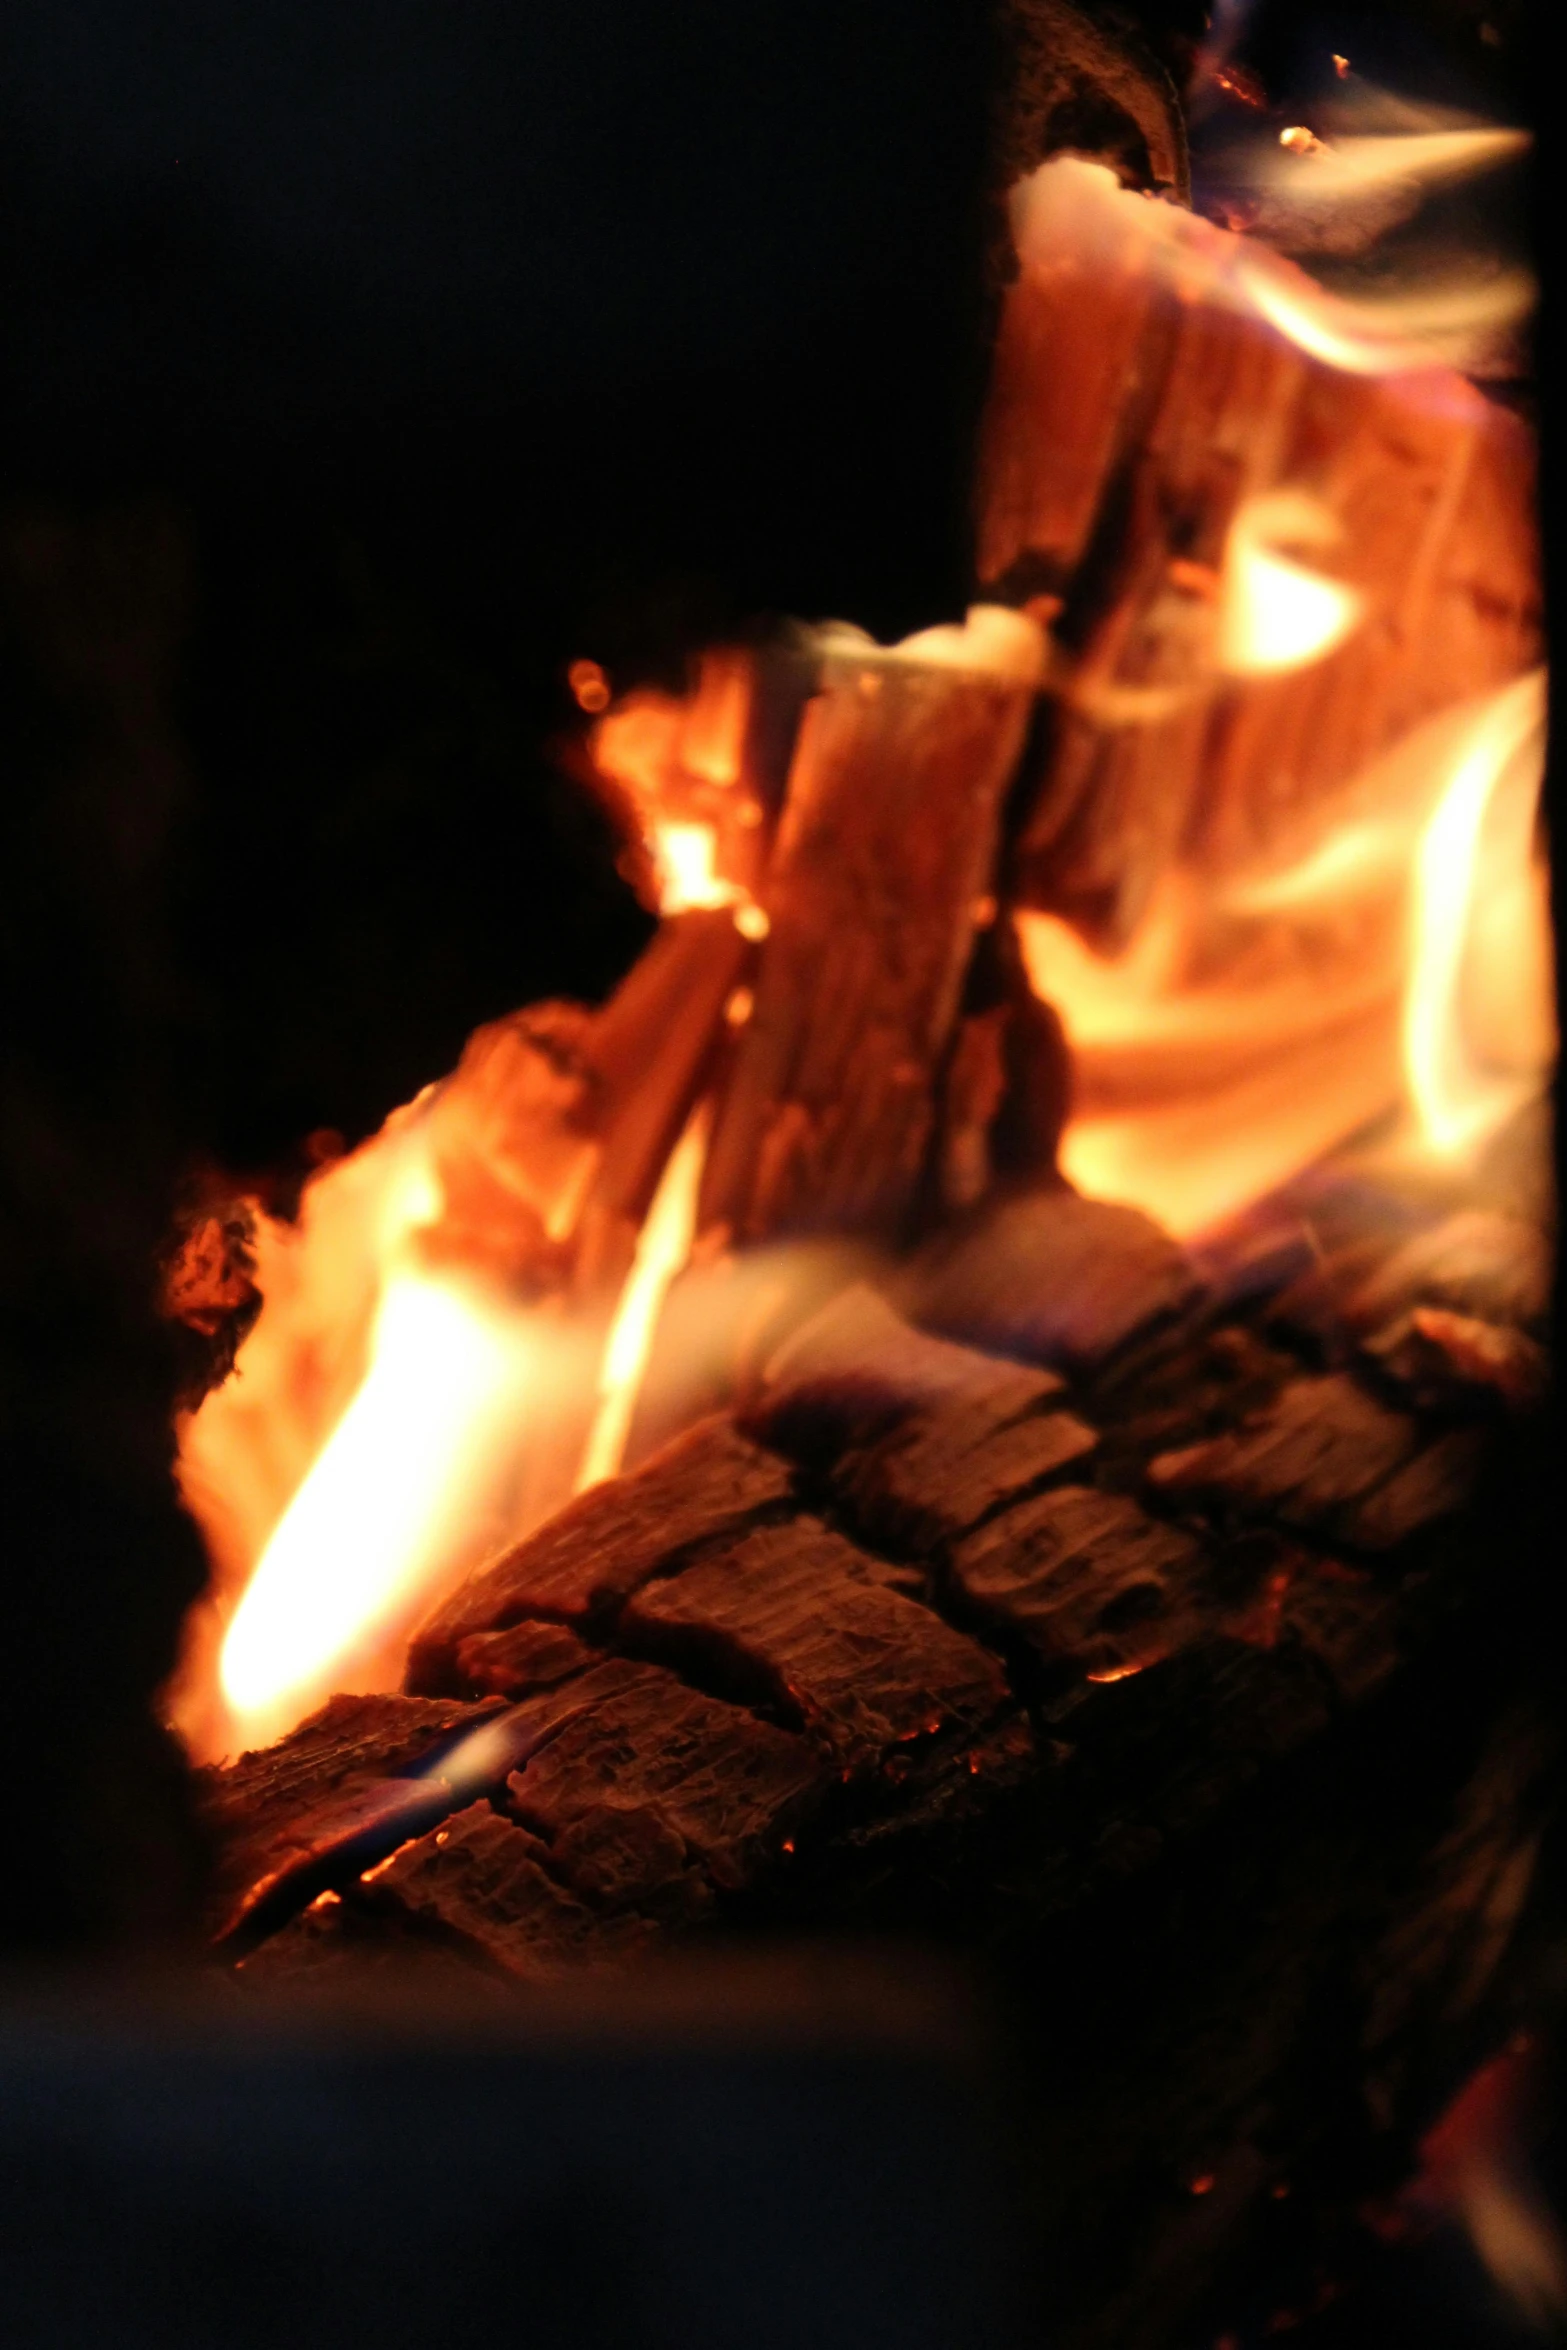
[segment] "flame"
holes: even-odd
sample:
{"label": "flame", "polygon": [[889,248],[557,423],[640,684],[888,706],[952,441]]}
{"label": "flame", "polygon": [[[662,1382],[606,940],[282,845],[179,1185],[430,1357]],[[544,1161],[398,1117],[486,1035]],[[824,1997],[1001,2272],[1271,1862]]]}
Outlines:
{"label": "flame", "polygon": [[602,712],[591,731],[590,752],[596,770],[626,794],[641,828],[652,865],[654,897],[661,914],[747,903],[764,811],[746,782],[746,743],[755,686],[750,656],[738,649],[705,652],[696,666],[691,690],[683,696],[639,688]]}
{"label": "flame", "polygon": [[243,1736],[269,1737],[336,1686],[370,1639],[408,1614],[469,1533],[475,1492],[486,1484],[500,1453],[509,1453],[535,1363],[525,1327],[490,1311],[456,1287],[404,1272],[391,1279],[377,1313],[367,1376],[291,1502],[246,1588],[221,1649],[219,1684]]}
{"label": "flame", "polygon": [[707,1116],[703,1105],[693,1115],[668,1161],[639,1238],[636,1253],[606,1342],[598,1386],[598,1404],[577,1480],[578,1492],[612,1477],[619,1472],[664,1297],[689,1258],[695,1231],[697,1206],[707,1141]]}
{"label": "flame", "polygon": [[659,908],[664,915],[736,903],[745,895],[735,883],[720,879],[714,868],[718,840],[713,826],[694,822],[656,822],[652,825],[651,838],[659,880]]}
{"label": "flame", "polygon": [[1342,526],[1327,507],[1304,491],[1285,489],[1253,496],[1242,503],[1230,528],[1220,589],[1218,658],[1220,667],[1232,675],[1277,674],[1322,659],[1346,639],[1363,615],[1364,599],[1358,591],[1310,570],[1281,550],[1286,546],[1330,548],[1342,540]]}
{"label": "flame", "polygon": [[1402,1102],[1408,1113],[1408,1148],[1444,1157],[1475,1148],[1543,1084],[1554,1050],[1549,910],[1536,822],[1546,694],[1539,672],[1417,731],[1348,790],[1294,856],[1217,879],[1186,864],[1166,875],[1127,951],[1114,957],[1096,954],[1065,920],[1031,912],[1017,918],[1031,984],[1061,1015],[1073,1053],[1076,1107],[1060,1148],[1063,1171],[1083,1192],[1140,1206],[1188,1238],[1223,1220]]}
{"label": "flame", "polygon": [[[1544,672],[1535,672],[1499,695],[1482,713],[1418,845],[1413,894],[1414,939],[1404,1031],[1408,1091],[1426,1144],[1445,1158],[1464,1152],[1532,1092],[1540,1058],[1549,1054],[1550,938],[1542,863],[1529,855],[1544,764],[1546,702]],[[1465,1034],[1463,972],[1478,913],[1491,932],[1485,969],[1503,974],[1507,1000],[1489,1024],[1504,1048],[1532,1039],[1523,1073],[1488,1063]],[[1486,855],[1487,818],[1495,812],[1504,818],[1504,839]]]}
{"label": "flame", "polygon": [[1326,195],[1347,199],[1406,182],[1433,187],[1521,158],[1532,146],[1529,132],[1490,125],[1465,128],[1321,139],[1302,128],[1282,131],[1279,143],[1287,151],[1310,159],[1310,190],[1315,201]]}

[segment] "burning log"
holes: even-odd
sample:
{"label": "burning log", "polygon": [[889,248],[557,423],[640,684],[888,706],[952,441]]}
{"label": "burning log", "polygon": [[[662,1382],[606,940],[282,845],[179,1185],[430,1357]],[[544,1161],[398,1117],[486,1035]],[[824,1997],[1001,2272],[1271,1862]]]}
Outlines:
{"label": "burning log", "polygon": [[1003,797],[1018,757],[1042,654],[1037,630],[1020,615],[975,611],[964,630],[933,629],[888,653],[851,630],[826,635],[821,694],[808,706],[762,902],[769,928],[753,1005],[719,1102],[701,1196],[699,1229],[741,1243],[804,1232],[901,1234],[927,1165],[941,1077],[975,935],[995,914],[992,886]]}
{"label": "burning log", "polygon": [[1057,629],[1068,654],[1052,747],[1017,849],[1023,901],[1069,914],[1101,939],[1124,944],[1178,853],[1227,869],[1273,844],[1431,714],[1520,676],[1540,655],[1540,608],[1531,439],[1519,420],[1409,347],[1357,331],[1300,271],[1188,214],[1136,204],[1090,166],[1054,163],[1018,190],[1014,208],[1021,266],[1003,317],[981,463],[979,574],[994,590],[1065,598]]}

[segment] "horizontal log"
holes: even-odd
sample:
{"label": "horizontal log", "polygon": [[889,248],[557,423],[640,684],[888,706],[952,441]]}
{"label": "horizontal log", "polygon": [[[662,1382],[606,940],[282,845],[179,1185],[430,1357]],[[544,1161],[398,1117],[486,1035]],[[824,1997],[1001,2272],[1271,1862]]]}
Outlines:
{"label": "horizontal log", "polygon": [[883,1581],[871,1559],[813,1517],[800,1517],[785,1525],[762,1529],[671,1577],[643,1586],[627,1604],[617,1629],[626,1643],[698,1662],[733,1686],[794,1715],[849,1768],[865,1769],[906,1741],[952,1728],[977,1729],[1009,1700],[1004,1675],[986,1650]]}

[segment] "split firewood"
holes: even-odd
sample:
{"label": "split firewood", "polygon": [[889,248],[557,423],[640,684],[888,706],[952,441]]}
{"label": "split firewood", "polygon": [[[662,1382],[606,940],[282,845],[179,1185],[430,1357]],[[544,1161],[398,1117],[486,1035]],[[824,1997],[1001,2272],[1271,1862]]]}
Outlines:
{"label": "split firewood", "polygon": [[934,629],[888,652],[850,629],[824,636],[822,688],[803,719],[781,825],[761,894],[769,928],[750,1011],[718,1102],[699,1210],[701,1232],[743,1244],[806,1231],[897,1237],[907,1224],[926,1165],[936,1119],[936,1098],[975,936],[990,915],[1002,800],[1018,757],[1042,658],[1039,632],[1022,615],[976,611],[964,630]]}
{"label": "split firewood", "polygon": [[[1286,840],[1422,719],[1519,676],[1539,658],[1541,606],[1529,431],[1457,374],[1421,363],[1334,364],[1333,335],[1349,335],[1302,272],[1211,224],[1118,191],[1107,174],[1068,160],[1046,166],[1013,199],[1020,268],[1003,316],[981,454],[979,574],[996,594],[1056,599],[1062,660],[1055,719],[1016,854],[1021,901],[1065,913],[1105,944],[1124,943],[1177,854],[1226,871]],[[1240,602],[1255,553],[1299,561],[1345,591],[1343,641],[1279,675],[1250,660]]]}

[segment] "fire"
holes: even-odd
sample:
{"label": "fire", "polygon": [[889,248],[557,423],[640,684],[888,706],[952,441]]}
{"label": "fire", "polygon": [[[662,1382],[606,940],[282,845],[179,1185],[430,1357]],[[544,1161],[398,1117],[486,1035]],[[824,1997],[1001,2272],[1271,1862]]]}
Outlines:
{"label": "fire", "polygon": [[724,649],[705,653],[697,665],[691,691],[682,697],[647,688],[634,690],[602,713],[592,731],[591,754],[595,769],[630,800],[652,864],[652,896],[662,914],[729,905],[747,907],[763,808],[746,781],[746,750],[753,686],[752,667],[745,653]]}
{"label": "fire", "polygon": [[[410,1624],[464,1572],[570,1494],[618,1469],[664,1295],[690,1253],[706,1128],[696,1113],[665,1166],[615,1304],[619,1208],[581,1237],[603,1151],[593,1127],[592,1077],[572,1060],[586,1016],[566,1012],[480,1030],[456,1073],[307,1185],[296,1225],[258,1218],[257,1277],[264,1303],[229,1383],[207,1399],[181,1430],[181,1485],[214,1559],[214,1594],[193,1621],[171,1712],[193,1750],[208,1756],[279,1735],[334,1689],[396,1686]],[[687,699],[640,692],[611,707],[598,665],[576,662],[568,682],[595,723],[593,754],[634,808],[661,911],[676,921],[727,908],[747,941],[765,936],[768,918],[748,890],[761,809],[743,779],[752,671],[744,655],[707,655]],[[595,1269],[576,1295],[578,1253]]]}
{"label": "fire", "polygon": [[[1024,280],[1136,283],[1179,313],[1216,385],[1212,435],[1157,517],[1146,602],[1097,654],[1049,649],[1036,615],[989,604],[888,650],[842,623],[817,633],[817,656],[854,664],[867,702],[906,664],[1002,680],[1021,713],[1047,689],[1076,728],[1153,745],[1152,775],[1181,728],[1194,769],[1225,755],[1229,796],[1217,810],[1180,800],[1124,911],[1119,952],[1049,912],[1017,917],[1031,983],[1059,1012],[1073,1055],[1074,1111],[1062,1144],[1063,1171],[1085,1192],[1142,1206],[1181,1236],[1198,1234],[1378,1121],[1432,1163],[1459,1164],[1543,1081],[1553,1055],[1550,934],[1538,810],[1546,699],[1524,619],[1492,666],[1421,697],[1398,684],[1382,729],[1360,730],[1317,682],[1377,683],[1379,658],[1485,588],[1485,554],[1451,565],[1445,533],[1484,472],[1485,401],[1441,366],[1529,298],[1519,275],[1369,305],[1336,298],[1265,249],[1122,191],[1100,167],[1065,160],[1036,173],[1013,199]],[[715,1065],[768,1030],[763,869],[782,778],[768,773],[757,658],[724,648],[701,656],[683,696],[642,686],[617,698],[597,661],[574,661],[565,680],[586,721],[585,758],[629,818],[626,869],[666,927],[606,1016],[554,1005],[478,1032],[457,1070],[307,1185],[296,1224],[260,1217],[255,1251],[263,1307],[230,1379],[181,1428],[180,1479],[214,1558],[214,1594],[194,1624],[174,1718],[203,1756],[281,1733],[332,1689],[395,1686],[412,1620],[492,1549],[621,1466],[666,1298],[694,1257]],[[1515,154],[1517,135],[1433,126],[1389,142],[1339,137],[1290,128],[1269,165],[1348,198],[1400,174],[1433,183]],[[1073,421],[1065,368],[1041,371],[1035,408],[996,468],[1005,527],[1036,520],[1027,468]],[[781,1270],[707,1262],[712,1352],[777,1315]],[[1406,440],[1433,485],[1413,557],[1377,507],[1375,467]],[[1136,337],[1088,365],[1095,418],[1135,371]],[[1077,483],[1049,481],[1045,518],[1079,561]],[[1344,448],[1315,367],[1362,381]],[[1312,764],[1314,720],[1335,706],[1342,759],[1325,785]],[[1277,416],[1252,440],[1254,386],[1276,394]],[[693,987],[710,1026],[675,1017]]]}
{"label": "fire", "polygon": [[636,1256],[606,1342],[598,1386],[598,1405],[577,1481],[579,1491],[613,1477],[620,1468],[662,1304],[670,1286],[687,1262],[695,1234],[697,1203],[707,1143],[706,1118],[700,1109],[692,1118],[670,1158],[639,1238]]}
{"label": "fire", "polygon": [[1220,593],[1218,665],[1233,675],[1271,674],[1290,670],[1323,658],[1345,640],[1364,614],[1365,599],[1358,591],[1321,575],[1283,550],[1333,548],[1343,537],[1342,525],[1324,505],[1304,491],[1288,489],[1256,495],[1244,502],[1231,526]]}
{"label": "fire", "polygon": [[1187,864],[1167,877],[1126,953],[1098,955],[1059,917],[1025,913],[1018,920],[1032,985],[1060,1011],[1073,1051],[1076,1109],[1061,1146],[1064,1172],[1086,1193],[1141,1206],[1181,1236],[1198,1235],[1402,1104],[1406,1150],[1446,1158],[1474,1148],[1544,1083],[1554,1052],[1549,908],[1536,817],[1543,760],[1544,678],[1538,672],[1419,732],[1366,775],[1297,855],[1214,880]]}
{"label": "fire", "polygon": [[350,1684],[361,1650],[406,1620],[440,1571],[465,1554],[476,1503],[514,1443],[536,1363],[526,1324],[490,1310],[452,1285],[401,1273],[390,1280],[377,1312],[366,1376],[287,1509],[244,1591],[222,1645],[219,1674],[223,1694],[246,1740],[264,1740],[330,1692]]}
{"label": "fire", "polygon": [[[1553,1048],[1549,1012],[1553,993],[1544,860],[1531,854],[1544,761],[1545,680],[1538,672],[1504,692],[1482,713],[1419,844],[1414,873],[1411,971],[1404,1020],[1404,1050],[1409,1094],[1427,1145],[1443,1157],[1462,1153],[1532,1092]],[[1465,971],[1473,957],[1490,980],[1489,1050],[1477,1045],[1466,1024]]]}

